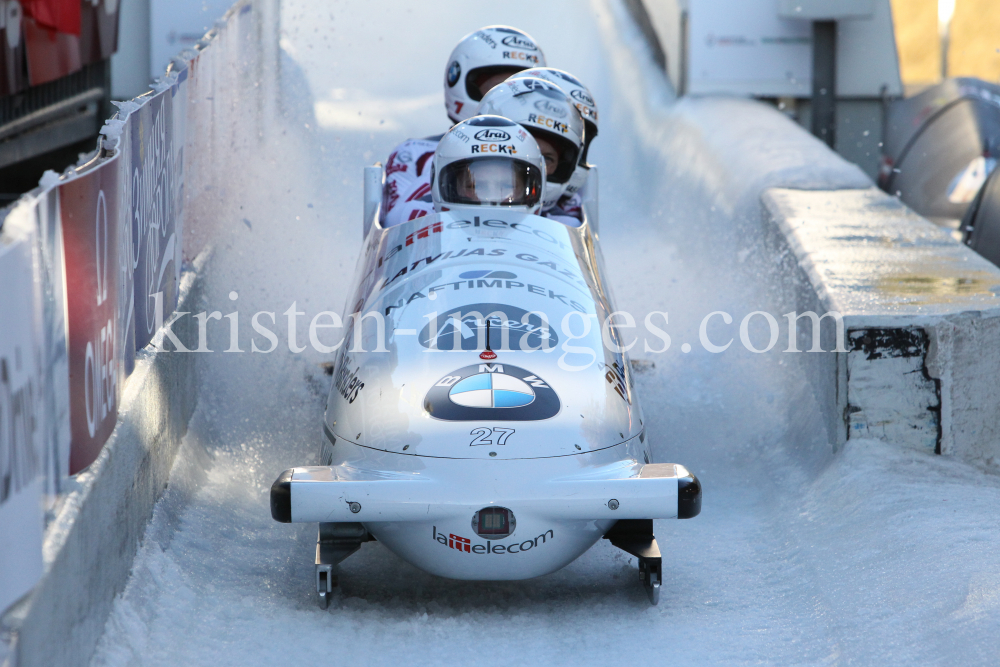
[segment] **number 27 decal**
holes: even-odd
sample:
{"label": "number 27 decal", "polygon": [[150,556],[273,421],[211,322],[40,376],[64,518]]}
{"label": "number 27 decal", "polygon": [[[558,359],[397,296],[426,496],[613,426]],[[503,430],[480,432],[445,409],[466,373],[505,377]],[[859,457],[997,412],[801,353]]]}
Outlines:
{"label": "number 27 decal", "polygon": [[469,434],[477,437],[470,443],[470,446],[487,445],[505,445],[509,436],[515,433],[515,429],[509,428],[477,428],[472,430]]}

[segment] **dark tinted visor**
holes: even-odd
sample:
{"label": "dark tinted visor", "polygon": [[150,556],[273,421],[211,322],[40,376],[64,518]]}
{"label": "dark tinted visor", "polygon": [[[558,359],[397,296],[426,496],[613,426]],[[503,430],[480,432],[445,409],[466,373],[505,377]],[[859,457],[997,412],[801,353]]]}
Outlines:
{"label": "dark tinted visor", "polygon": [[592,141],[597,135],[597,126],[592,121],[585,119],[585,139],[584,146],[579,159],[579,164],[584,165],[586,164],[590,146]]}
{"label": "dark tinted visor", "polygon": [[471,70],[466,77],[466,92],[470,99],[478,102],[482,100],[484,92],[480,90],[480,86],[485,80],[494,75],[500,73],[505,73],[509,76],[524,70],[526,68],[510,65],[493,66],[482,67]]}
{"label": "dark tinted visor", "polygon": [[572,175],[578,163],[580,151],[577,145],[571,141],[557,134],[531,126],[526,127],[537,140],[544,140],[553,146],[558,154],[558,159],[555,171],[546,178],[548,182],[560,184],[566,183]]}
{"label": "dark tinted visor", "polygon": [[439,190],[442,201],[460,205],[507,206],[535,206],[540,200],[544,176],[538,168],[524,161],[498,157],[483,157],[456,161],[444,167],[439,177]]}

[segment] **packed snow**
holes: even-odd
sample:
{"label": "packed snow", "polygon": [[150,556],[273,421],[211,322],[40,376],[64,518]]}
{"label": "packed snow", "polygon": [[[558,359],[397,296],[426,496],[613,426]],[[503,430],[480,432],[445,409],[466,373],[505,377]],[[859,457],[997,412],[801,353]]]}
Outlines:
{"label": "packed snow", "polygon": [[601,108],[601,128],[590,158],[602,168],[601,242],[619,307],[640,317],[650,310],[669,311],[671,348],[659,355],[636,350],[638,387],[657,461],[682,462],[700,477],[704,490],[703,512],[695,520],[656,522],[665,580],[658,607],[649,606],[634,560],[603,541],[562,571],[527,582],[471,582],[442,579],[417,570],[373,542],[342,563],[340,591],[325,612],[314,603],[314,526],[273,522],[268,507],[269,486],[283,469],[314,462],[321,440],[321,418],[329,380],[319,365],[329,359],[312,350],[292,355],[283,343],[272,354],[228,353],[228,321],[210,327],[213,354],[201,355],[199,405],[137,557],[129,584],[115,606],[92,662],[96,666],[339,664],[702,664],[990,664],[1000,656],[1000,479],[953,460],[876,441],[851,441],[836,454],[813,396],[808,369],[778,346],[768,354],[752,354],[736,344],[724,354],[709,354],[698,345],[698,323],[712,310],[784,312],[760,237],[757,203],[744,196],[771,165],[745,171],[746,186],[730,199],[709,196],[707,183],[726,169],[666,148],[671,131],[695,131],[697,118],[712,114],[738,133],[744,102],[673,101],[628,16],[613,0],[503,3],[502,8],[455,2],[427,5],[287,0],[282,7],[282,120],[261,139],[219,201],[222,217],[207,278],[208,310],[283,313],[293,301],[309,317],[322,310],[341,311],[361,243],[362,167],[384,157],[402,138],[440,133],[447,127],[440,90],[445,58],[457,39],[478,26],[503,22],[524,28],[542,44],[551,65],[573,71],[590,86]]}

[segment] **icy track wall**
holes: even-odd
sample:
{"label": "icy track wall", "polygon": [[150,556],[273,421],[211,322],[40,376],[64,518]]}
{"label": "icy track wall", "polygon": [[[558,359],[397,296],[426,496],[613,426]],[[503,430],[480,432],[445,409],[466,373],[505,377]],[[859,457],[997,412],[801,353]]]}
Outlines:
{"label": "icy track wall", "polygon": [[[848,439],[873,439],[952,456],[992,469],[1000,469],[1000,395],[994,390],[1000,370],[1000,270],[889,195],[877,190],[864,174],[772,108],[749,100],[688,97],[675,101],[657,61],[657,37],[672,29],[667,3],[628,0],[624,3],[640,27],[634,38],[652,43],[644,63],[615,63],[615,72],[636,72],[632,81],[623,81],[617,90],[633,104],[650,107],[643,135],[674,158],[674,168],[660,179],[664,189],[699,200],[701,210],[720,211],[728,228],[703,225],[704,255],[717,262],[707,272],[745,261],[769,284],[772,313],[837,312],[844,316],[842,333],[829,318],[821,323],[821,347],[826,353],[794,355],[805,368],[835,451]],[[715,233],[739,235],[747,241],[742,257],[719,257],[709,245]],[[798,350],[813,348],[811,322],[804,317],[797,322]]]}
{"label": "icy track wall", "polygon": [[[165,487],[173,459],[196,403],[195,355],[169,353],[160,328],[175,310],[197,312],[202,295],[202,271],[208,258],[217,190],[242,156],[239,137],[257,137],[273,106],[272,77],[261,75],[277,56],[277,35],[263,36],[277,27],[277,2],[238,2],[195,48],[177,56],[151,92],[126,103],[108,123],[92,159],[59,175],[48,171],[40,186],[14,204],[0,223],[0,480],[0,608],[12,666],[87,665],[115,596],[122,590],[155,501]],[[197,347],[197,326],[187,317],[172,328],[175,335],[189,350]],[[0,663],[8,650],[0,643]]]}

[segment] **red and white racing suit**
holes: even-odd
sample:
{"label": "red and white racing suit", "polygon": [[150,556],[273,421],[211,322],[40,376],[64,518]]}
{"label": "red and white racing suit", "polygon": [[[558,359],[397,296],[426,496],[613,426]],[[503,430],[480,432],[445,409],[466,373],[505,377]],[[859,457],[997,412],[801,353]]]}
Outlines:
{"label": "red and white racing suit", "polygon": [[[431,179],[431,165],[437,144],[442,135],[420,139],[410,139],[402,143],[393,150],[386,164],[386,178],[383,194],[381,225],[386,228],[398,225],[434,212]],[[555,206],[540,212],[541,216],[553,219],[571,227],[578,227],[582,221],[582,198],[577,194],[562,197]]]}
{"label": "red and white racing suit", "polygon": [[582,198],[578,192],[568,196],[565,195],[559,199],[556,205],[540,212],[539,215],[559,222],[570,227],[579,227],[582,223],[583,218],[582,207]]}
{"label": "red and white racing suit", "polygon": [[435,150],[442,135],[423,139],[410,139],[400,144],[392,151],[386,164],[386,174],[380,223],[386,228],[432,213],[434,209],[431,199],[431,183],[430,179],[431,167]]}

